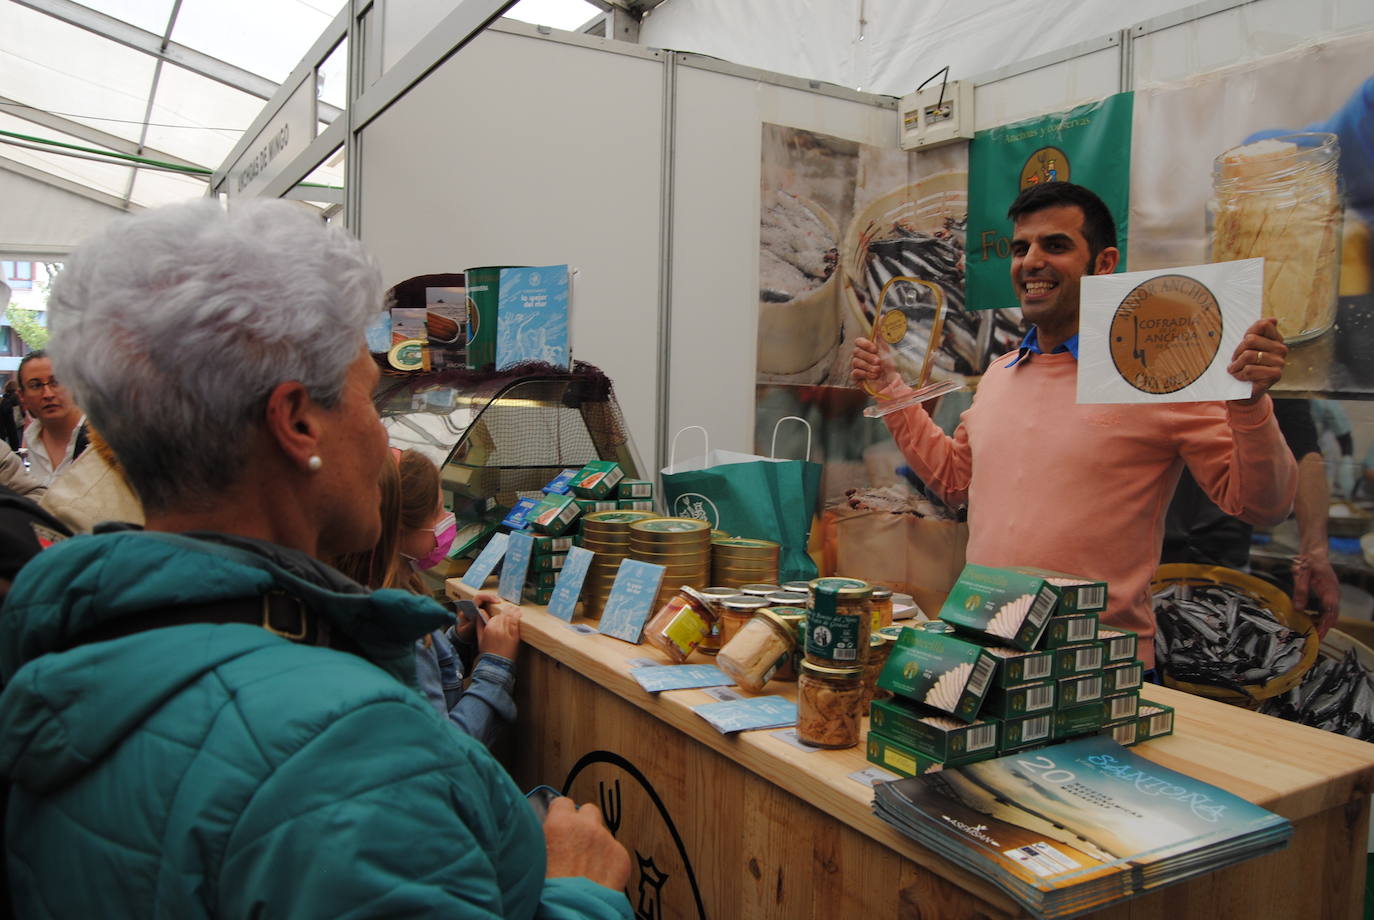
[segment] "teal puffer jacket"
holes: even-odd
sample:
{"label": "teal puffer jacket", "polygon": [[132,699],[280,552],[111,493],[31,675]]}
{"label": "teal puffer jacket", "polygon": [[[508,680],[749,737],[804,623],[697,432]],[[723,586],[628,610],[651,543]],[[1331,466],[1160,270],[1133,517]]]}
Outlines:
{"label": "teal puffer jacket", "polygon": [[[542,830],[519,790],[480,744],[447,726],[414,689],[413,641],[447,620],[438,604],[396,590],[369,593],[301,554],[249,540],[216,541],[163,534],[130,532],[72,538],[38,555],[21,573],[0,616],[0,771],[12,784],[4,839],[9,879],[19,917],[293,918],[409,917],[630,918],[626,896],[583,879],[546,880]],[[330,649],[296,645],[256,626],[188,624],[53,652],[95,624],[145,611],[261,594],[272,587],[287,590],[361,646],[371,660]]]}

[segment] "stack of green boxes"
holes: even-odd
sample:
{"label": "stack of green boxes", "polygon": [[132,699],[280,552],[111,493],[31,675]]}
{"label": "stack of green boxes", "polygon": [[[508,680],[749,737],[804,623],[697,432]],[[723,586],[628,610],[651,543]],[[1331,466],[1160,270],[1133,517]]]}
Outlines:
{"label": "stack of green boxes", "polygon": [[652,482],[641,480],[631,480],[625,479],[618,484],[616,507],[621,510],[654,511],[654,488]]}
{"label": "stack of green boxes", "polygon": [[523,529],[534,534],[532,553],[523,596],[526,602],[544,605],[549,604],[556,581],[574,541],[571,533],[580,514],[571,492],[571,483],[580,470],[570,468],[563,470],[542,489],[542,497],[525,515],[526,525]]}
{"label": "stack of green boxes", "polygon": [[1138,701],[1144,667],[1137,657],[1137,636],[1129,631],[1099,627],[1099,615],[1107,600],[1105,583],[1030,568],[1000,569],[969,565],[952,590],[935,623],[921,625],[924,631],[953,629],[946,638],[983,650],[997,662],[977,709],[940,712],[911,690],[917,663],[894,652],[877,683],[900,697],[872,704],[868,759],[901,775],[913,776],[946,765],[962,764],[1008,754],[1086,734],[1106,732],[1126,746],[1173,732],[1171,708]]}

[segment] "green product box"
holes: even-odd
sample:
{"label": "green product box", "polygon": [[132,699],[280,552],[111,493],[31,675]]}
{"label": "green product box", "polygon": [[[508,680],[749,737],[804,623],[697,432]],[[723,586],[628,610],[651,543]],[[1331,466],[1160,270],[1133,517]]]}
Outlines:
{"label": "green product box", "polygon": [[582,467],[570,484],[574,493],[583,499],[605,499],[613,494],[614,489],[624,477],[621,467],[613,461],[593,461]]}
{"label": "green product box", "polygon": [[1137,735],[1138,729],[1138,723],[1135,719],[1113,725],[1104,726],[1103,733],[1108,734],[1121,745],[1128,747],[1135,745],[1138,741]]}
{"label": "green product box", "polygon": [[654,499],[654,488],[652,482],[640,480],[632,480],[624,479],[619,484],[616,496],[620,499]]}
{"label": "green product box", "polygon": [[1143,685],[1143,663],[1136,661],[1126,663],[1110,665],[1103,669],[1104,683],[1104,692],[1110,695],[1138,689]]}
{"label": "green product box", "polygon": [[1174,726],[1174,717],[1175,711],[1172,707],[1147,701],[1139,703],[1137,723],[1137,742],[1142,742],[1172,734]]}
{"label": "green product box", "polygon": [[1100,640],[1072,646],[1068,646],[1055,650],[1055,672],[1059,678],[1074,676],[1100,671],[1103,667],[1104,644]]}
{"label": "green product box", "polygon": [[946,764],[956,764],[983,758],[997,751],[997,726],[994,722],[977,721],[967,724],[944,714],[930,711],[901,699],[895,698],[889,700],[874,700],[871,705],[871,729]]}
{"label": "green product box", "polygon": [[960,639],[951,634],[918,629],[904,629],[894,645],[878,679],[878,686],[915,701],[956,716],[965,722],[973,722],[991,682],[998,660],[977,644]]}
{"label": "green product box", "polygon": [[1139,692],[1132,691],[1127,693],[1115,694],[1105,698],[1107,708],[1106,721],[1109,725],[1126,721],[1135,721],[1139,713]]}
{"label": "green product box", "polygon": [[1138,634],[1131,631],[1112,628],[1099,628],[1097,639],[1106,642],[1104,663],[1108,665],[1133,661],[1137,658]]}
{"label": "green product box", "polygon": [[618,499],[615,503],[617,510],[655,511],[653,499]]}
{"label": "green product box", "polygon": [[562,569],[567,557],[567,553],[552,553],[542,554],[536,553],[531,557],[530,570],[537,572],[556,572]]}
{"label": "green product box", "polygon": [[1057,614],[1051,617],[1040,642],[1040,649],[1052,650],[1097,640],[1099,628],[1098,615],[1093,612],[1083,614]]}
{"label": "green product box", "polygon": [[1105,610],[1108,594],[1106,582],[1089,578],[1032,567],[1013,567],[1013,571],[1044,579],[1054,588],[1059,597],[1058,612],[1062,614],[1075,613],[1100,612]]}
{"label": "green product box", "polygon": [[574,500],[583,515],[603,511],[617,510],[618,501],[610,499],[589,499],[579,498]]}
{"label": "green product box", "polygon": [[525,602],[540,605],[546,605],[550,602],[554,589],[551,587],[531,587],[527,585],[523,593]]}
{"label": "green product box", "polygon": [[1103,699],[1104,694],[1102,673],[1098,673],[1062,678],[1057,681],[1057,704],[1059,708],[1068,708]]}
{"label": "green product box", "polygon": [[985,641],[978,641],[988,652],[999,659],[999,665],[995,674],[992,686],[1004,688],[1051,679],[1054,674],[1054,653],[1046,650],[1026,651],[993,644]]}
{"label": "green product box", "polygon": [[1028,746],[1053,741],[1053,729],[1054,715],[1051,711],[1043,713],[1002,720],[1000,724],[1001,739],[999,745],[999,754],[1010,753]]}
{"label": "green product box", "polygon": [[515,266],[491,266],[465,269],[465,278],[469,322],[468,343],[468,368],[478,370],[495,365],[495,355],[500,273],[502,269]]}
{"label": "green product box", "polygon": [[1058,596],[1054,588],[1042,578],[1012,570],[967,564],[939,612],[939,617],[964,632],[984,637],[992,641],[1024,650],[1034,649],[1057,603]]}
{"label": "green product box", "polygon": [[1101,729],[1105,721],[1106,703],[1101,700],[1077,706],[1058,709],[1055,713],[1055,721],[1054,736],[1055,740],[1061,740],[1083,734],[1094,733]]}
{"label": "green product box", "polygon": [[868,761],[885,769],[904,777],[913,777],[942,769],[942,763],[909,747],[875,732],[869,731],[866,748]]}
{"label": "green product box", "polygon": [[1042,681],[1008,688],[995,688],[989,691],[979,714],[983,718],[992,717],[1003,719],[1011,719],[1034,713],[1053,710],[1057,699],[1057,689],[1054,681]]}
{"label": "green product box", "polygon": [[570,536],[555,537],[544,535],[535,535],[533,542],[533,554],[537,556],[555,553],[565,553],[571,549],[574,544],[574,538]]}
{"label": "green product box", "polygon": [[527,517],[528,524],[542,533],[552,536],[560,536],[568,529],[580,514],[580,510],[571,495],[548,494],[529,513]]}
{"label": "green product box", "polygon": [[531,573],[527,581],[527,588],[531,587],[539,589],[551,589],[556,586],[557,580],[560,573],[552,571],[538,572]]}

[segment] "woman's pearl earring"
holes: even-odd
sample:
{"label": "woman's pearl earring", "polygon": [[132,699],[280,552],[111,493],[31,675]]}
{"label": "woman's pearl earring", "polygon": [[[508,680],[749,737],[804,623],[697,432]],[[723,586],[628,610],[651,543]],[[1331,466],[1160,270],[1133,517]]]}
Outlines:
{"label": "woman's pearl earring", "polygon": [[307,465],[308,469],[313,472],[317,472],[322,468],[323,464],[322,459],[317,455],[313,455],[308,458]]}

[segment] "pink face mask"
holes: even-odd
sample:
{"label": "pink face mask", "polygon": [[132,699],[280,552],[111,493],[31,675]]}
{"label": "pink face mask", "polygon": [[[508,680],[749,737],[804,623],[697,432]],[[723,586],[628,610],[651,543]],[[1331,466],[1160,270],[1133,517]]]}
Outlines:
{"label": "pink face mask", "polygon": [[456,518],[452,512],[447,512],[436,522],[433,528],[436,544],[430,552],[422,556],[410,560],[411,566],[417,571],[424,571],[434,567],[445,559],[456,537]]}

